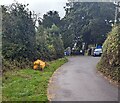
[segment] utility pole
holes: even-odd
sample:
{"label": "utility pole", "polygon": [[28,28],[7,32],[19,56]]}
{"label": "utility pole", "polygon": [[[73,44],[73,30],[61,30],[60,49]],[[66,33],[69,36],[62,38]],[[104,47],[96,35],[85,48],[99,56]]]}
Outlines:
{"label": "utility pole", "polygon": [[120,1],[116,2],[114,2],[115,8],[116,6],[115,13],[115,17],[114,24],[117,24],[115,23],[120,22],[120,17],[118,15],[120,12]]}

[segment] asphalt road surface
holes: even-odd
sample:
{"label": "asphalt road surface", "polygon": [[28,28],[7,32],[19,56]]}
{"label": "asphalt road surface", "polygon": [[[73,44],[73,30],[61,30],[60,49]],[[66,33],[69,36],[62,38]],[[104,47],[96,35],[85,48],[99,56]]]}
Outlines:
{"label": "asphalt road surface", "polygon": [[51,101],[118,101],[118,90],[117,86],[114,85],[109,83],[106,79],[102,78],[104,77],[98,73],[97,74],[96,65],[97,63],[100,59],[100,57],[82,56],[72,56],[74,57],[69,57],[69,62],[68,62],[62,66],[56,71],[51,79],[48,89],[48,96]]}

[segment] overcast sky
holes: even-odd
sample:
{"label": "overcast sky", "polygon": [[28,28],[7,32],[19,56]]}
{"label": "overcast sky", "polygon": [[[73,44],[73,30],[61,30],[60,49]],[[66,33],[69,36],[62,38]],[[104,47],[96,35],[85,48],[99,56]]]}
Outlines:
{"label": "overcast sky", "polygon": [[[31,10],[37,12],[35,13],[40,13],[41,18],[42,16],[42,15],[51,10],[54,10],[58,11],[61,18],[64,17],[65,13],[64,8],[63,8],[65,5],[67,1],[68,0],[15,0],[18,1],[20,3],[28,4],[27,3],[29,4],[28,8]],[[8,5],[14,2],[14,0],[0,0],[0,4],[4,5]]]}

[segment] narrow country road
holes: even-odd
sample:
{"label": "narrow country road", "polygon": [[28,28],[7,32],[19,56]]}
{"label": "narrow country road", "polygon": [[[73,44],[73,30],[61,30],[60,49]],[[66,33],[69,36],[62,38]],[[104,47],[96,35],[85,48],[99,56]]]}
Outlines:
{"label": "narrow country road", "polygon": [[56,71],[51,79],[48,89],[48,96],[51,101],[118,101],[118,88],[115,86],[111,84],[98,73],[97,74],[96,65],[98,61],[99,61],[100,57],[80,56],[75,56],[67,58],[70,60],[67,63],[62,66]]}

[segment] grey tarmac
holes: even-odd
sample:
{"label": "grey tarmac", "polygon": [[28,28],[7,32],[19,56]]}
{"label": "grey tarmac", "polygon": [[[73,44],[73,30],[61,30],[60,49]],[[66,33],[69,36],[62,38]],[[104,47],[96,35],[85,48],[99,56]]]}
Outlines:
{"label": "grey tarmac", "polygon": [[96,65],[100,59],[100,57],[84,56],[72,56],[68,58],[69,61],[62,66],[55,72],[50,81],[48,89],[48,97],[50,101],[118,101],[118,87],[112,84],[111,84],[98,73],[96,69]]}

